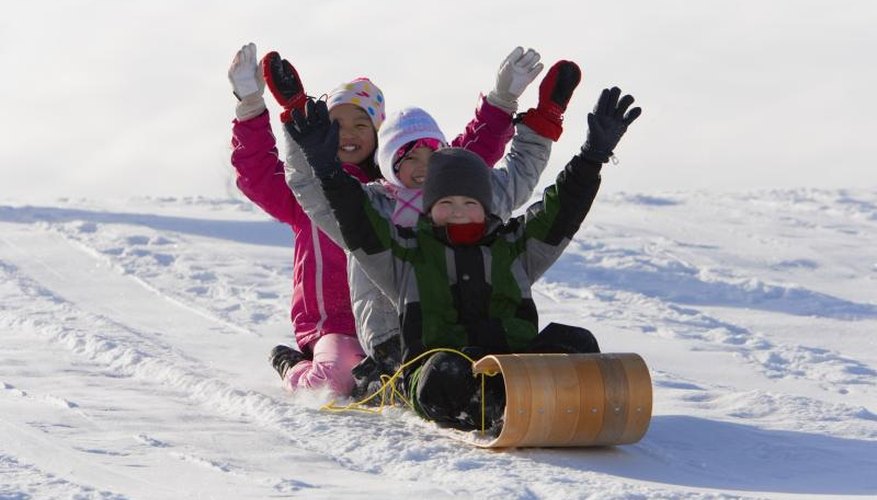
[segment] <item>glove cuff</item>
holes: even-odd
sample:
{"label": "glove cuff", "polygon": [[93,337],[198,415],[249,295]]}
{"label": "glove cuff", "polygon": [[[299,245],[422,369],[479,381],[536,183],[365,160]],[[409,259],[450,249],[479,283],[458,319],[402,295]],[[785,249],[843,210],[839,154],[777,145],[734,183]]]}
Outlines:
{"label": "glove cuff", "polygon": [[240,121],[248,120],[256,117],[263,113],[267,108],[263,97],[261,93],[255,93],[246,96],[237,103],[235,110],[236,117]]}
{"label": "glove cuff", "polygon": [[300,93],[285,102],[280,102],[281,106],[284,108],[280,115],[281,123],[286,123],[292,121],[292,112],[295,110],[299,110],[303,115],[306,102],[307,102],[307,97],[304,93]]}
{"label": "glove cuff", "polygon": [[252,78],[237,79],[230,76],[234,96],[240,101],[252,96],[258,95],[261,96],[264,91],[264,85],[260,85],[260,83],[256,78]]}
{"label": "glove cuff", "polygon": [[614,153],[610,150],[609,152],[596,150],[587,142],[581,147],[580,154],[582,158],[590,162],[598,164],[604,164],[609,162]]}
{"label": "glove cuff", "polygon": [[[516,113],[518,109],[518,101],[510,93],[506,96],[501,95],[495,90],[491,90],[485,99],[492,105],[505,111],[510,114]],[[511,99],[507,98],[511,96]]]}
{"label": "glove cuff", "polygon": [[541,136],[556,142],[560,137],[563,131],[562,122],[563,121],[562,114],[558,106],[554,104],[554,109],[549,109],[553,106],[541,106],[537,108],[531,108],[525,113],[520,121]]}

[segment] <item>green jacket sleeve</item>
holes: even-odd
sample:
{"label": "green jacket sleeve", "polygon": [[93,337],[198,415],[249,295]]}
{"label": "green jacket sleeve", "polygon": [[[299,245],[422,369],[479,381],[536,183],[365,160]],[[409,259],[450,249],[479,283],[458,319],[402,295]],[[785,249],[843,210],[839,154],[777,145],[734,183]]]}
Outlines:
{"label": "green jacket sleeve", "polygon": [[355,179],[340,171],[329,178],[321,180],[324,193],[336,220],[341,235],[342,245],[360,265],[365,273],[381,290],[385,295],[392,298],[398,296],[396,273],[397,263],[393,253],[394,248],[399,248],[395,243],[398,239],[398,229],[374,207],[362,185]]}
{"label": "green jacket sleeve", "polygon": [[532,283],[536,281],[557,259],[579,229],[590,209],[598,191],[601,181],[600,172],[602,165],[584,160],[580,155],[575,155],[558,176],[554,185],[548,187],[543,194],[543,199],[529,207],[526,214],[518,218],[523,231],[521,243],[525,246],[522,250],[525,254],[525,267]]}

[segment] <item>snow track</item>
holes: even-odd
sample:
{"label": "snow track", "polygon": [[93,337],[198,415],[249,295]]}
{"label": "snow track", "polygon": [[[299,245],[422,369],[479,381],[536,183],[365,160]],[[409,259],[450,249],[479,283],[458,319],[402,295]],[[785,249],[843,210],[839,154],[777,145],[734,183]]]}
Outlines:
{"label": "snow track", "polygon": [[515,450],[499,453],[465,447],[401,409],[388,409],[383,416],[329,414],[318,410],[326,395],[287,395],[264,358],[274,344],[287,341],[291,249],[284,245],[288,230],[233,201],[138,199],[113,211],[77,204],[52,207],[0,207],[0,473],[0,496],[128,498],[200,496],[254,498],[285,494],[335,498],[352,495],[519,498],[769,496],[864,494],[876,492],[877,448],[877,352],[873,335],[877,321],[877,262],[864,261],[861,246],[877,247],[877,193],[800,191],[714,198],[702,195],[616,196],[603,200],[566,254],[536,288],[543,323],[558,321],[591,327],[605,351],[639,351],[653,370],[656,412],[647,438],[633,446],[587,450]]}

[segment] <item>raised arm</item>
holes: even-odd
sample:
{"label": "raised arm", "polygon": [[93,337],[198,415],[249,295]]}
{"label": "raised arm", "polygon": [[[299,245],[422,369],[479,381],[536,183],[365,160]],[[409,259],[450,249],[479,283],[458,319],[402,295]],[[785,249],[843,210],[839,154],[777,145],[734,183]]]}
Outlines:
{"label": "raised arm", "polygon": [[285,171],[285,176],[288,187],[302,208],[314,224],[337,244],[345,249],[345,245],[336,219],[326,198],[320,181],[314,173],[304,153],[285,127],[284,134],[286,138],[287,152]]}
{"label": "raised arm", "polygon": [[394,257],[392,240],[398,237],[397,228],[373,207],[362,185],[344,172],[336,154],[338,146],[338,123],[330,120],[326,102],[309,100],[307,104],[307,117],[297,111],[292,112],[293,120],[284,125],[289,136],[298,147],[302,161],[310,167],[322,188],[325,200],[335,220],[333,227],[321,213],[319,221],[312,219],[328,234],[341,234],[338,243],[356,258],[371,279],[390,297],[394,288]]}
{"label": "raised arm", "polygon": [[271,130],[269,118],[262,95],[264,91],[264,82],[260,76],[256,59],[256,45],[251,43],[241,48],[234,58],[228,73],[234,94],[238,100],[235,111],[236,115],[232,130],[232,147],[231,162],[237,173],[236,185],[247,197],[270,215],[283,222],[293,225],[302,213],[300,208],[286,185],[283,175],[283,163],[279,159],[274,136]]}
{"label": "raised arm", "polygon": [[543,68],[539,53],[532,49],[525,50],[521,47],[516,47],[502,62],[497,72],[494,88],[480,102],[473,119],[468,123],[463,132],[451,142],[452,146],[467,149],[481,156],[487,165],[492,167],[503,157],[506,145],[514,134],[512,117],[518,110],[518,99]]}
{"label": "raised arm", "polygon": [[[510,152],[499,166],[491,174],[494,213],[504,220],[508,219],[513,211],[524,204],[529,200],[548,161],[551,149],[551,143],[559,138],[562,128],[563,115],[573,94],[581,79],[581,73],[577,65],[570,61],[561,60],[552,66],[540,84],[538,105],[525,113],[517,128]],[[530,125],[537,126],[536,131]]]}
{"label": "raised arm", "polygon": [[516,133],[512,141],[509,153],[490,173],[492,192],[492,212],[504,221],[509,219],[513,211],[529,201],[542,173],[546,167],[550,156],[552,141],[539,135],[525,125],[518,123]]}
{"label": "raised arm", "polygon": [[[298,143],[292,139],[288,130],[284,129],[287,147],[287,154],[285,168],[285,176],[287,185],[304,211],[317,226],[339,246],[345,247],[337,221],[325,196],[322,184],[315,174],[304,153]],[[377,212],[387,217],[391,217],[394,207],[394,203],[385,186],[377,181],[361,185],[368,199]],[[342,168],[352,167],[347,173],[353,173],[354,167],[348,164],[343,164]]]}
{"label": "raised arm", "polygon": [[523,227],[524,237],[521,241],[526,245],[527,255],[526,266],[531,282],[535,282],[559,256],[578,230],[589,211],[595,198],[601,182],[600,172],[603,164],[609,161],[616,146],[630,124],[640,116],[641,108],[628,109],[635,99],[627,94],[619,100],[621,90],[615,87],[611,89],[604,89],[593,112],[588,115],[589,131],[584,145],[560,173],[555,184],[546,189],[542,201],[531,206],[525,215],[519,218]]}

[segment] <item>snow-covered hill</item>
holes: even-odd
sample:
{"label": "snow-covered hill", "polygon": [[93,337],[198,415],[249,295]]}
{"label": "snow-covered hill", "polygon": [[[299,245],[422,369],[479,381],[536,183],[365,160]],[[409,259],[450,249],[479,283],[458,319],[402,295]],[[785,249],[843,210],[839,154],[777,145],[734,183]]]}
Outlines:
{"label": "snow-covered hill", "polygon": [[580,234],[536,289],[542,324],[557,321],[586,326],[596,333],[605,352],[640,352],[651,368],[656,395],[650,432],[636,445],[597,449],[525,449],[496,452],[465,447],[402,409],[389,409],[383,416],[335,414],[320,411],[325,394],[288,395],[265,359],[272,346],[290,340],[288,313],[292,237],[288,228],[270,220],[246,201],[214,199],[144,198],[115,201],[63,200],[41,207],[5,200],[0,214],[0,498],[263,498],[272,496],[421,498],[795,497],[877,494],[877,190],[736,192],[691,192],[601,195]]}

